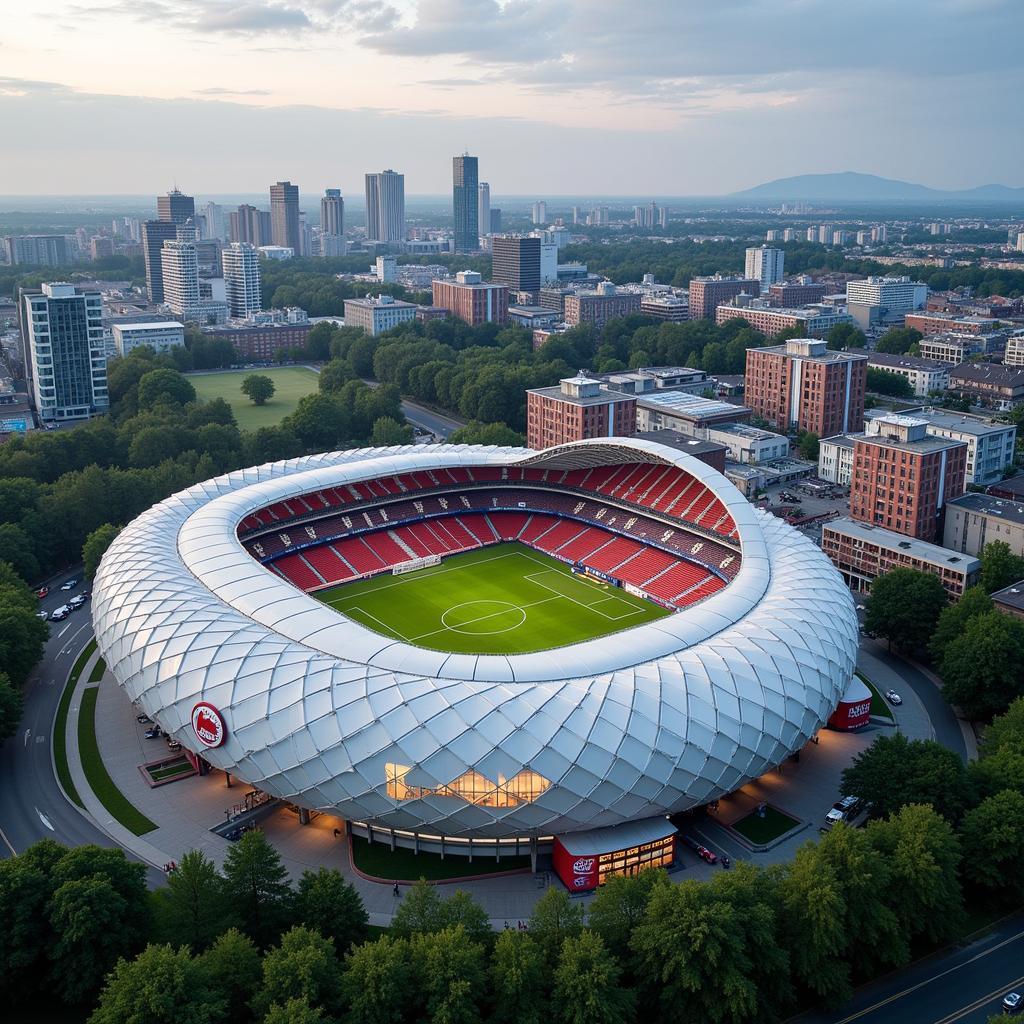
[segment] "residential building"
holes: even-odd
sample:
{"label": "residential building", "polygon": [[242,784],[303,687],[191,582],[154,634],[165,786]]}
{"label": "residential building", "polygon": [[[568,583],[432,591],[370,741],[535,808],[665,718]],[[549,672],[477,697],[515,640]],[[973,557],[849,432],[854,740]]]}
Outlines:
{"label": "residential building", "polygon": [[1024,333],[1013,334],[1007,341],[1004,356],[1004,365],[1015,367],[1024,367]]}
{"label": "residential building", "polygon": [[456,274],[456,281],[436,280],[432,282],[432,306],[448,308],[452,315],[474,326],[487,322],[506,323],[508,316],[508,305],[509,289],[505,284],[483,283],[479,273],[471,271],[462,271]]}
{"label": "residential building", "polygon": [[947,332],[940,332],[926,335],[918,342],[919,355],[924,358],[954,366],[967,361],[974,355],[996,353],[1006,342],[1006,332],[994,332],[983,334]]}
{"label": "residential building", "polygon": [[533,203],[532,210],[532,223],[535,225],[543,225],[547,223],[547,206],[546,201],[541,200]]}
{"label": "residential building", "polygon": [[967,445],[961,441],[928,435],[926,421],[907,416],[887,415],[868,420],[865,434],[856,437],[850,495],[850,514],[852,518],[930,542],[938,535],[944,507],[947,501],[964,493],[966,482]]}
{"label": "residential building", "polygon": [[959,316],[954,314],[934,312],[907,313],[904,319],[904,326],[917,330],[926,336],[941,333],[973,334],[978,335],[991,332],[995,324],[991,318],[972,316]]}
{"label": "residential building", "polygon": [[536,450],[583,439],[617,436],[632,436],[636,430],[636,414],[637,400],[632,397],[603,390],[599,381],[585,376],[581,372],[574,377],[563,379],[559,386],[527,391],[527,445]]}
{"label": "residential building", "polygon": [[[1024,581],[1020,581],[990,595],[995,608],[1003,613],[1024,619]],[[1024,233],[1020,233],[1018,244],[1020,251],[1024,252]]]}
{"label": "residential building", "polygon": [[949,389],[959,396],[977,404],[1005,411],[1010,409],[1024,401],[1024,368],[991,363],[965,363],[951,368]]}
{"label": "residential building", "polygon": [[226,299],[231,317],[244,318],[262,308],[259,261],[259,253],[256,247],[248,243],[233,242],[222,251]]}
{"label": "residential building", "polygon": [[1012,423],[990,422],[978,417],[936,408],[925,408],[907,413],[926,422],[928,435],[965,442],[967,446],[966,484],[986,486],[1001,480],[1006,467],[1013,464],[1016,439],[1016,428]]}
{"label": "residential building", "polygon": [[491,207],[489,215],[489,233],[494,234],[502,232],[502,209]]}
{"label": "residential building", "polygon": [[183,323],[175,321],[147,321],[125,322],[118,321],[111,325],[113,340],[117,354],[123,357],[139,346],[147,346],[157,353],[168,352],[172,347],[185,345]]}
{"label": "residential building", "polygon": [[641,294],[634,292],[619,292],[611,282],[601,282],[594,291],[579,291],[571,292],[565,296],[564,310],[566,323],[573,326],[583,323],[591,323],[600,330],[609,320],[639,312],[641,303]]}
{"label": "residential building", "polygon": [[98,260],[114,256],[113,239],[107,236],[95,236],[90,239],[90,254],[93,261]]}
{"label": "residential building", "polygon": [[765,292],[770,286],[782,281],[784,276],[784,250],[767,246],[747,248],[745,252],[745,277],[749,279],[757,279],[760,283],[761,293]]}
{"label": "residential building", "polygon": [[866,592],[877,577],[897,568],[909,568],[937,576],[951,599],[958,600],[967,588],[979,580],[981,564],[977,559],[919,539],[909,539],[901,534],[876,526],[843,518],[823,523],[821,546],[853,591]]}
{"label": "residential building", "polygon": [[671,293],[652,293],[641,295],[640,314],[669,322],[683,322],[689,319],[689,305],[686,299]]}
{"label": "residential building", "polygon": [[560,315],[555,311],[532,305],[509,305],[508,310],[508,322],[533,330],[551,328],[560,322]]}
{"label": "residential building", "polygon": [[898,320],[910,312],[924,308],[927,300],[928,290],[926,283],[913,281],[908,277],[882,277],[870,276],[864,280],[847,282],[846,293],[846,304],[850,313],[861,327],[866,328],[875,324]]}
{"label": "residential building", "polygon": [[388,169],[378,173],[366,173],[365,178],[366,210],[366,235],[368,240],[383,242],[401,242],[405,240],[406,234],[404,175]]}
{"label": "residential building", "polygon": [[164,294],[164,301],[175,314],[188,318],[200,300],[198,266],[195,242],[175,239],[164,242],[160,252]]}
{"label": "residential building", "polygon": [[751,409],[687,392],[663,390],[636,396],[637,430],[671,429],[695,437],[706,437],[705,431],[711,428],[751,419]]}
{"label": "residential building", "polygon": [[676,392],[683,391],[698,395],[702,395],[715,386],[704,371],[688,367],[660,366],[658,367],[642,367],[632,371],[620,371],[598,375],[608,388],[631,394],[645,394],[660,390],[664,390]]}
{"label": "residential building", "polygon": [[814,338],[823,338],[831,328],[840,324],[853,323],[853,319],[842,307],[816,306],[799,309],[776,308],[762,304],[759,300],[742,305],[723,304],[717,307],[714,320],[720,325],[732,319],[743,319],[755,329],[769,337],[793,328],[800,328],[803,337]]}
{"label": "residential building", "polygon": [[226,226],[223,206],[210,201],[204,206],[202,215],[205,226],[205,237],[221,241],[226,240]]}
{"label": "residential building", "polygon": [[949,385],[949,366],[943,362],[907,355],[874,352],[864,349],[849,349],[848,351],[867,356],[869,367],[893,373],[906,379],[910,384],[916,397],[926,397],[934,392],[945,391]]}
{"label": "residential building", "polygon": [[44,283],[39,290],[22,289],[20,310],[24,359],[32,403],[41,422],[45,424],[85,418],[109,407],[101,293],[97,291],[80,289],[69,283]]}
{"label": "residential building", "polygon": [[998,541],[1006,543],[1015,555],[1024,556],[1024,503],[1009,500],[982,493],[968,493],[950,501],[947,506],[944,526],[943,543],[947,548],[980,557],[986,545]]}
{"label": "residential building", "polygon": [[510,291],[522,291],[537,293],[541,287],[541,240],[535,237],[519,235],[494,235],[491,240],[492,260],[492,278],[494,282],[506,285]]}
{"label": "residential building", "polygon": [[176,224],[182,224],[195,219],[195,203],[193,197],[184,194],[176,189],[172,189],[168,194],[157,197],[157,212],[159,220]]}
{"label": "residential building", "polygon": [[487,235],[492,233],[491,222],[490,193],[490,187],[488,182],[479,182],[478,186],[477,207],[477,213],[478,229],[481,235]]}
{"label": "residential building", "polygon": [[[768,304],[774,307],[792,309],[821,302],[829,290],[825,283],[814,282],[809,278],[801,278],[796,280],[772,284],[768,289],[767,298]],[[764,288],[761,295],[764,296]]]}
{"label": "residential building", "polygon": [[372,269],[377,279],[381,283],[392,283],[398,280],[398,271],[397,258],[393,256],[378,256]]}
{"label": "residential building", "polygon": [[233,212],[229,216],[229,223],[231,240],[253,244],[258,247],[271,244],[272,238],[270,212],[262,211],[248,204],[242,204]]}
{"label": "residential building", "polygon": [[818,478],[845,487],[850,487],[853,471],[855,440],[860,434],[841,434],[819,440]]}
{"label": "residential building", "polygon": [[812,339],[790,339],[782,345],[747,349],[744,396],[748,406],[780,432],[806,431],[827,437],[859,428],[863,419],[867,364],[866,357],[845,352],[828,350],[824,341]]}
{"label": "residential building", "polygon": [[689,303],[690,319],[714,319],[718,307],[743,294],[755,297],[760,295],[760,279],[748,278],[714,276],[692,278],[689,285]]}
{"label": "residential building", "polygon": [[344,232],[344,200],[340,189],[325,189],[325,193],[320,202],[320,256],[326,258],[345,255],[347,250]]}
{"label": "residential building", "polygon": [[743,424],[733,422],[706,428],[701,435],[706,439],[724,445],[731,461],[745,465],[757,465],[789,457],[790,451],[790,443],[788,438],[782,435]]}
{"label": "residential building", "polygon": [[274,245],[292,249],[296,255],[303,252],[300,231],[299,188],[289,181],[280,181],[270,186],[270,198],[271,238]]}
{"label": "residential building", "polygon": [[164,242],[176,240],[177,234],[176,224],[168,220],[149,220],[142,223],[142,243],[148,295],[151,303],[158,304],[163,303],[165,299],[161,255]]}
{"label": "residential building", "polygon": [[234,347],[240,362],[253,362],[273,361],[280,351],[305,348],[308,343],[308,336],[314,325],[308,322],[300,323],[256,323],[204,328],[204,334],[210,339],[227,341]]}
{"label": "residential building", "polygon": [[558,281],[558,244],[541,240],[540,253],[540,276],[542,285]]}
{"label": "residential building", "polygon": [[15,236],[4,237],[4,253],[6,262],[12,265],[60,266],[69,263],[67,241],[64,235],[27,235]]}
{"label": "residential building", "polygon": [[400,324],[414,319],[417,308],[416,304],[396,299],[389,295],[379,294],[375,297],[370,296],[360,299],[347,299],[344,304],[346,326],[361,327],[369,335],[376,336]]}
{"label": "residential building", "polygon": [[454,244],[456,253],[478,252],[480,231],[478,217],[479,189],[478,158],[467,154],[453,157],[453,198]]}

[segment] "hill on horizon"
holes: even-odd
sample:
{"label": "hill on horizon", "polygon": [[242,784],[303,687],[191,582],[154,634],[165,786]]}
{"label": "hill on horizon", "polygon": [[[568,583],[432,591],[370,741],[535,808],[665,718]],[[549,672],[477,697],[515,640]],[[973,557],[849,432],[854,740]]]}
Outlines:
{"label": "hill on horizon", "polygon": [[962,190],[942,190],[915,183],[852,171],[832,173],[808,174],[777,179],[731,194],[729,198],[771,198],[775,199],[840,201],[847,200],[875,201],[916,200],[940,201],[945,200],[1024,201],[1024,188],[1016,188],[998,184],[988,184]]}

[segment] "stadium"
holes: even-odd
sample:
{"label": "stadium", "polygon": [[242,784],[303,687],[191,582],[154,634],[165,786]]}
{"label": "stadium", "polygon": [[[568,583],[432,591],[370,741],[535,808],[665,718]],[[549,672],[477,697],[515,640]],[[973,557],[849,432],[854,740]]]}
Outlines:
{"label": "stadium", "polygon": [[197,758],[305,811],[339,815],[354,835],[448,853],[552,850],[556,869],[570,887],[591,888],[630,851],[634,867],[671,858],[671,815],[723,796],[773,768],[804,745],[828,719],[851,681],[857,646],[857,620],[849,593],[825,556],[790,526],[752,507],[723,475],[682,450],[639,438],[606,438],[542,450],[440,445],[351,450],[272,463],[205,481],[154,506],[122,531],[101,561],[92,597],[99,652],[129,697]]}

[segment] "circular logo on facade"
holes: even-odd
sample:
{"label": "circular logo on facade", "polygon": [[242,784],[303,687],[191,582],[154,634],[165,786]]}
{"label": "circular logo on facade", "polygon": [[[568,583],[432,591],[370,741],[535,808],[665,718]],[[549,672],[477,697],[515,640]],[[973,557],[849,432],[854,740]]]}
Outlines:
{"label": "circular logo on facade", "polygon": [[590,873],[593,869],[595,862],[595,858],[581,858],[574,862],[572,867],[574,874],[583,874]]}
{"label": "circular logo on facade", "polygon": [[220,713],[212,704],[201,702],[194,706],[192,714],[192,723],[195,734],[202,744],[211,748],[221,745],[226,737],[226,727]]}

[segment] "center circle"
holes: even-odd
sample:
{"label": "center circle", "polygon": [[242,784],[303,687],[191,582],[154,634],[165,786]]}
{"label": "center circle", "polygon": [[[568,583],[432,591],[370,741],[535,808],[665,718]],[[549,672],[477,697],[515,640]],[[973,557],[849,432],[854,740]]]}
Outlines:
{"label": "center circle", "polygon": [[518,605],[509,602],[493,600],[477,600],[459,604],[449,608],[441,615],[441,623],[450,630],[469,635],[491,635],[507,632],[519,627],[526,621],[526,611]]}

